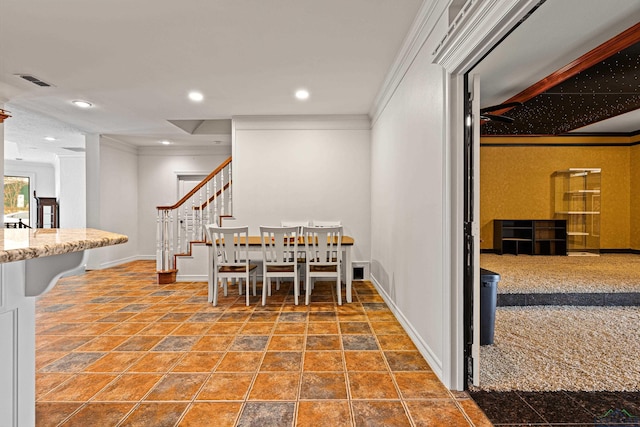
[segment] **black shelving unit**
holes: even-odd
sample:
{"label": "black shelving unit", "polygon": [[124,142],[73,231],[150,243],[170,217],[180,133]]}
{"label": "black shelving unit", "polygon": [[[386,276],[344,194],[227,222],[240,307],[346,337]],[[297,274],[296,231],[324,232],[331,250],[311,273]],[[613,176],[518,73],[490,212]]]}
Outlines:
{"label": "black shelving unit", "polygon": [[499,254],[507,253],[516,255],[520,254],[539,255],[567,255],[567,243],[566,220],[555,219],[533,220],[529,219],[507,220],[494,220],[494,251]]}

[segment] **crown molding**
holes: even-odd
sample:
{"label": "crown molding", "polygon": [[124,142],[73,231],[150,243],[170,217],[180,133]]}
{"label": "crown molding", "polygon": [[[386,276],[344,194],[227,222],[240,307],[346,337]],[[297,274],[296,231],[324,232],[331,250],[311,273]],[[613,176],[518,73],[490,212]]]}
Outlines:
{"label": "crown molding", "polygon": [[130,144],[119,140],[110,136],[101,135],[99,136],[100,144],[102,145],[132,154],[138,154],[138,148]]}
{"label": "crown molding", "polygon": [[435,25],[440,16],[446,11],[449,1],[432,1],[424,0],[407,35],[404,40],[401,48],[387,74],[383,83],[374,100],[369,112],[369,116],[372,124],[376,121],[395,92],[422,47],[435,29]]}
{"label": "crown molding", "polygon": [[453,21],[444,37],[434,51],[435,63],[440,64],[450,73],[460,73],[468,71],[472,66],[496,44],[531,10],[537,6],[540,0],[469,0]]}
{"label": "crown molding", "polygon": [[274,116],[234,116],[232,119],[232,125],[234,130],[340,130],[370,130],[371,124],[368,115],[276,115]]}
{"label": "crown molding", "polygon": [[219,146],[191,146],[187,147],[173,146],[146,146],[138,147],[138,155],[141,156],[216,156],[231,156],[231,145],[221,145]]}

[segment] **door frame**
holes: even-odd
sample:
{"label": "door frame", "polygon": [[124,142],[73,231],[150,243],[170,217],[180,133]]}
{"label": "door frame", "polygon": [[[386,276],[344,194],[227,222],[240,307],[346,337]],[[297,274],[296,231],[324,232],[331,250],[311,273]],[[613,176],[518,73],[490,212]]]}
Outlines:
{"label": "door frame", "polygon": [[[464,289],[465,283],[464,232],[464,170],[465,118],[464,111],[466,102],[465,75],[504,37],[533,9],[539,4],[541,0],[487,0],[474,2],[470,0],[462,9],[447,31],[446,35],[434,53],[434,63],[442,65],[445,75],[445,97],[448,101],[446,112],[445,135],[449,159],[450,197],[450,234],[451,248],[450,252],[451,304],[451,332],[453,336],[450,357],[449,384],[452,389],[463,390],[468,388],[465,366],[465,315]],[[474,275],[479,275],[479,266],[477,262],[472,267]],[[475,195],[474,200],[479,203],[479,196]]]}

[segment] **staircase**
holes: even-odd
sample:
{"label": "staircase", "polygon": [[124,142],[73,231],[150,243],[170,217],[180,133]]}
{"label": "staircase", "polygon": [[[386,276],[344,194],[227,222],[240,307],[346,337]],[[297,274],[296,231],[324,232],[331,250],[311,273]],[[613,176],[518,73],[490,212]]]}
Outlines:
{"label": "staircase", "polygon": [[156,256],[158,284],[175,283],[177,271],[177,257],[186,256],[191,256],[194,244],[201,244],[206,243],[205,225],[215,223],[220,225],[223,218],[232,216],[233,208],[231,185],[232,181],[231,157],[229,157],[179,201],[175,204],[170,206],[157,206],[157,243]]}

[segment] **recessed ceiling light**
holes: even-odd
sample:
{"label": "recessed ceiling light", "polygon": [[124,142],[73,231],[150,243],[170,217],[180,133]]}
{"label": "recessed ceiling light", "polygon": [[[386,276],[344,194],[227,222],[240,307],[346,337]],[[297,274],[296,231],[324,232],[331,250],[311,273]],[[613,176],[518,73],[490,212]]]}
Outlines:
{"label": "recessed ceiling light", "polygon": [[203,100],[204,98],[203,94],[201,92],[193,91],[191,92],[190,92],[188,96],[192,101],[199,102]]}
{"label": "recessed ceiling light", "polygon": [[75,100],[71,102],[73,103],[73,104],[81,108],[88,108],[92,107],[92,104],[86,101],[80,100]]}
{"label": "recessed ceiling light", "polygon": [[167,140],[164,140],[160,141],[161,144],[166,145],[170,145],[171,143],[172,142]]}
{"label": "recessed ceiling light", "polygon": [[56,141],[56,138],[49,136],[48,136],[44,138],[45,140],[50,141]]}
{"label": "recessed ceiling light", "polygon": [[304,100],[308,99],[310,94],[309,93],[306,89],[300,89],[296,91],[295,96],[296,98],[300,100]]}

